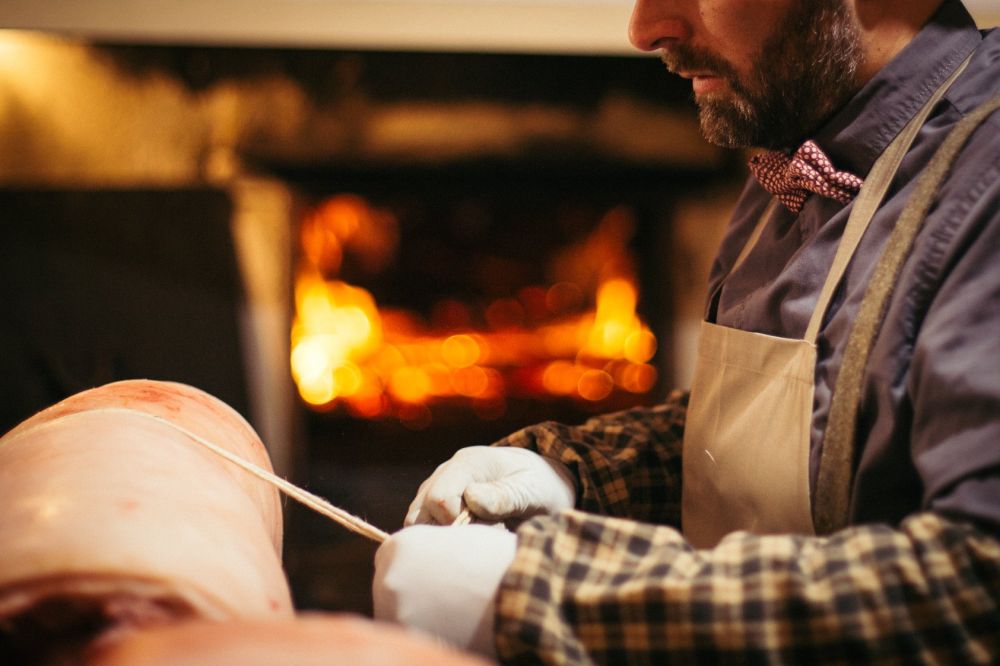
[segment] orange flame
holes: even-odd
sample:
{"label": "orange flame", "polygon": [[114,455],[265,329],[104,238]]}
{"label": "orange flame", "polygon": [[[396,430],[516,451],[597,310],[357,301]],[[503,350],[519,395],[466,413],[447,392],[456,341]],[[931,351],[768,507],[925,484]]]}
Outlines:
{"label": "orange flame", "polygon": [[[498,299],[483,312],[490,329],[433,331],[413,314],[399,310],[379,309],[369,291],[326,276],[338,272],[343,251],[372,219],[380,219],[384,237],[394,237],[391,227],[359,197],[341,195],[326,202],[302,223],[303,258],[295,289],[296,312],[292,330],[291,370],[303,401],[319,409],[341,404],[357,415],[369,418],[392,413],[419,428],[430,422],[429,402],[450,399],[468,400],[481,418],[496,418],[505,412],[505,399],[511,395],[536,394],[573,397],[594,403],[604,400],[618,389],[634,394],[645,394],[656,384],[657,372],[649,363],[656,350],[656,338],[636,314],[638,294],[633,278],[622,272],[599,281],[593,311],[572,314],[586,298],[579,285],[567,281],[523,290],[518,298]],[[438,308],[443,318],[468,323],[467,308],[449,300]],[[523,312],[536,321],[543,314],[550,322],[535,329],[525,329]],[[628,265],[616,259],[616,266]]]}

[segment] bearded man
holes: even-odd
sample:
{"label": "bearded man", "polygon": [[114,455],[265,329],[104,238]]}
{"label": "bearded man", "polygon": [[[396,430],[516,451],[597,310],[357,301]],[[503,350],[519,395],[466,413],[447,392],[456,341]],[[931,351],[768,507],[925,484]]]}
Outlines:
{"label": "bearded man", "polygon": [[[602,416],[575,427],[546,423],[525,429],[492,446],[461,449],[420,487],[403,528],[376,553],[375,616],[405,623],[505,661],[532,663],[772,663],[791,662],[996,663],[1000,654],[1000,112],[1000,30],[979,31],[959,0],[636,0],[629,36],[640,50],[659,51],[669,70],[691,80],[705,137],[725,147],[760,147],[711,273],[692,389],[674,392],[660,406]],[[482,521],[522,522],[515,533],[481,525],[449,526],[465,507]]]}

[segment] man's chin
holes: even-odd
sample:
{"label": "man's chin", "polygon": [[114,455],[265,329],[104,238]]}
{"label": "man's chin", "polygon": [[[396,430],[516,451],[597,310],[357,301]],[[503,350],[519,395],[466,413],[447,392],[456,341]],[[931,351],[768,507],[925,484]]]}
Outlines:
{"label": "man's chin", "polygon": [[703,137],[710,143],[725,148],[740,148],[753,147],[757,145],[751,125],[747,118],[741,115],[731,100],[723,96],[707,94],[700,99],[696,98],[699,108],[699,122]]}

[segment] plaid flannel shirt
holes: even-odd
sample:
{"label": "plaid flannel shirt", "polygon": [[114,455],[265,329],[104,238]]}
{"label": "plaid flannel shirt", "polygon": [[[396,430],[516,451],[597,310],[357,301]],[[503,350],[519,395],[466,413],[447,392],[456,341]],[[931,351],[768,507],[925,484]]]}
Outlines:
{"label": "plaid flannel shirt", "polygon": [[691,548],[676,529],[680,517],[681,447],[687,394],[673,393],[663,405],[595,418],[578,427],[547,423],[527,428],[497,443],[531,449],[567,464],[579,477],[578,510],[532,520],[520,527],[517,554],[501,585],[496,607],[497,652],[505,662],[564,664],[615,663],[898,663],[996,663],[1000,656],[1000,541],[970,525],[952,523],[931,513],[916,514],[894,529],[885,525],[855,526],[829,537],[730,535],[711,551]]}

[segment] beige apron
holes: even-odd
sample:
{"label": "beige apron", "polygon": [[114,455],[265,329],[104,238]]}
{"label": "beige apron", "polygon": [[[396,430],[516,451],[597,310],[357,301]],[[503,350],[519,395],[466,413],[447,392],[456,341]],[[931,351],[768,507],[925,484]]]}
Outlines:
{"label": "beige apron", "polygon": [[[786,339],[702,322],[698,354],[685,427],[683,461],[682,531],[695,547],[710,548],[729,532],[744,530],[759,534],[792,533],[810,535],[814,533],[809,488],[809,464],[817,334],[833,293],[905,155],[929,113],[964,68],[964,63],[936,92],[875,163],[856,200],[803,339]],[[729,274],[739,267],[755,245],[777,204],[772,200]]]}

